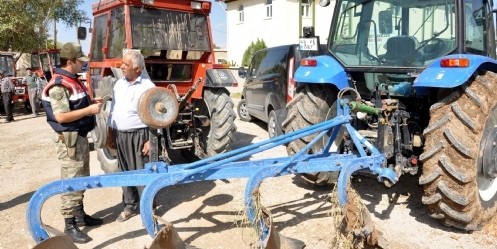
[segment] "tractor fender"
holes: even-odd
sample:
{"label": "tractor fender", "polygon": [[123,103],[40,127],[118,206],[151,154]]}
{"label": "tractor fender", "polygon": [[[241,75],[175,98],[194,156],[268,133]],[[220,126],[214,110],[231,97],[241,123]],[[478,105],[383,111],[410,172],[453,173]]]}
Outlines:
{"label": "tractor fender", "polygon": [[228,87],[237,87],[238,85],[237,81],[234,77],[229,69],[219,69],[215,68],[213,69],[207,69],[206,72],[206,76],[205,87],[221,88]]}
{"label": "tractor fender", "polygon": [[346,87],[349,87],[348,79],[344,69],[340,63],[331,56],[324,55],[308,58],[316,60],[317,64],[316,66],[299,66],[295,73],[294,78],[296,82],[303,83],[329,83],[334,85],[340,90]]}
{"label": "tractor fender", "polygon": [[[416,79],[413,86],[416,88],[453,88],[464,84],[475,72],[480,70],[497,72],[497,60],[487,57],[479,55],[461,54],[454,54],[439,58],[432,62]],[[456,58],[469,58],[469,67],[441,67],[441,61],[445,59],[453,59]]]}

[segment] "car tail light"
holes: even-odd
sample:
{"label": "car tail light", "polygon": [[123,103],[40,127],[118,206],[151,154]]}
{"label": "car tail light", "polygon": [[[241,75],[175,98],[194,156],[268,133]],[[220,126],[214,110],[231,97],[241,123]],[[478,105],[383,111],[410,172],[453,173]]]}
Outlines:
{"label": "car tail light", "polygon": [[287,80],[287,91],[286,98],[287,102],[289,102],[293,99],[295,92],[295,82],[293,77],[294,73],[294,58],[291,58],[289,62],[289,67],[287,71],[288,71]]}
{"label": "car tail light", "polygon": [[317,61],[314,59],[305,59],[301,60],[301,66],[314,67],[318,66],[317,65]]}
{"label": "car tail light", "polygon": [[467,58],[449,58],[447,59],[442,59],[440,63],[440,66],[443,67],[468,67],[469,65],[469,59]]}

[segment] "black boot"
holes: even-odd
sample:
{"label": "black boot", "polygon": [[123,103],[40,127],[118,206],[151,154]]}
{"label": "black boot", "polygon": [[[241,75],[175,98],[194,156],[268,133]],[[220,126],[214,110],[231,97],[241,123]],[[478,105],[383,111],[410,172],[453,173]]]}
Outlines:
{"label": "black boot", "polygon": [[74,217],[72,218],[65,218],[65,228],[64,233],[69,236],[70,236],[73,242],[78,243],[86,243],[92,240],[87,234],[81,231],[77,225]]}
{"label": "black boot", "polygon": [[95,226],[104,224],[102,219],[94,218],[90,216],[85,213],[83,205],[80,205],[75,208],[75,219],[78,225],[81,226]]}

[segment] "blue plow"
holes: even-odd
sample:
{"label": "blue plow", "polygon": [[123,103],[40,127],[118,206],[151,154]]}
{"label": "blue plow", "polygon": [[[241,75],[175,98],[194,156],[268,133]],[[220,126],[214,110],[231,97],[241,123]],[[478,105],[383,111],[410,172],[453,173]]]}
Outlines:
{"label": "blue plow", "polygon": [[[172,166],[160,161],[147,163],[144,170],[140,170],[60,180],[54,181],[39,188],[34,194],[29,202],[26,215],[29,230],[34,240],[40,243],[50,238],[41,220],[41,208],[46,200],[55,195],[75,191],[112,187],[135,186],[145,186],[140,202],[140,215],[147,232],[154,238],[162,231],[154,215],[152,206],[155,195],[163,188],[174,185],[209,180],[240,178],[248,178],[244,195],[245,207],[248,219],[258,231],[259,237],[258,245],[262,248],[303,248],[299,246],[282,247],[284,237],[278,234],[271,226],[271,218],[269,212],[263,208],[262,217],[257,217],[262,214],[256,210],[258,189],[264,179],[292,174],[314,173],[324,171],[340,171],[337,184],[339,204],[343,207],[347,202],[347,188],[349,179],[352,174],[359,171],[377,175],[379,181],[388,180],[393,183],[397,183],[398,177],[392,169],[384,167],[386,158],[375,147],[357,132],[350,124],[351,118],[348,100],[342,98],[337,106],[337,116],[333,119],[287,134],[188,164],[180,164]],[[312,141],[295,154],[287,157],[264,159],[253,161],[239,161],[239,160],[260,152],[270,149],[313,134],[317,134]],[[359,154],[340,154],[328,152],[342,127],[347,131]],[[308,150],[317,142],[324,138],[328,138],[325,149],[318,154],[307,154]],[[150,248],[172,248],[159,246]],[[280,236],[275,241],[274,236]]]}

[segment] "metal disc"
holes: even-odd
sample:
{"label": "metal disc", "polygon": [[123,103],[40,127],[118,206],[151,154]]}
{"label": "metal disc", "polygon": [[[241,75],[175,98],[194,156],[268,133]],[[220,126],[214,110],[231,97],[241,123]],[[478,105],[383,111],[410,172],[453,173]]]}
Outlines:
{"label": "metal disc", "polygon": [[178,115],[179,109],[178,101],[173,93],[169,90],[165,88],[161,87],[155,87],[145,91],[139,100],[138,105],[138,113],[141,120],[148,126],[152,128],[163,128],[167,127],[175,121]]}

